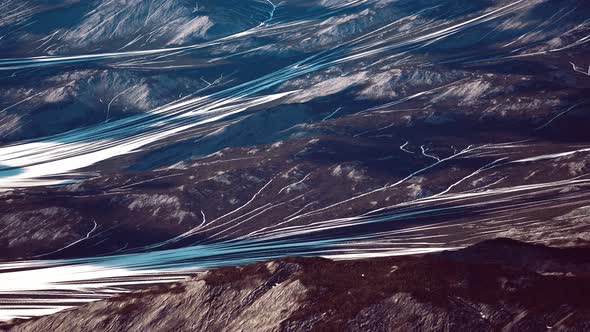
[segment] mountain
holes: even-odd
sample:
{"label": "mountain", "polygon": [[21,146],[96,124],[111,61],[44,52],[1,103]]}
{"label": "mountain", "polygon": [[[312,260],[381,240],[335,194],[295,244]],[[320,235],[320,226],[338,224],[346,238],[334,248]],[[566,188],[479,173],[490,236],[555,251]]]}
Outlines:
{"label": "mountain", "polygon": [[589,114],[590,63],[587,58],[590,36],[590,5],[580,0],[311,0],[101,0],[4,0],[0,5],[0,321],[41,316],[148,287],[178,282],[201,271],[268,261],[284,262],[294,256],[357,259],[457,250],[491,239],[504,238],[564,248],[586,247],[590,241]]}
{"label": "mountain", "polygon": [[590,294],[590,248],[581,248],[564,250],[502,239],[483,242],[462,250],[417,256],[390,257],[351,261],[335,261],[319,258],[288,258],[236,267],[226,267],[200,274],[184,282],[133,292],[114,299],[92,303],[73,310],[4,327],[5,331],[32,331],[55,330],[82,331],[94,330],[107,331],[406,331],[463,330],[492,331],[538,331],[542,330],[581,331],[589,329],[590,307],[587,299]]}

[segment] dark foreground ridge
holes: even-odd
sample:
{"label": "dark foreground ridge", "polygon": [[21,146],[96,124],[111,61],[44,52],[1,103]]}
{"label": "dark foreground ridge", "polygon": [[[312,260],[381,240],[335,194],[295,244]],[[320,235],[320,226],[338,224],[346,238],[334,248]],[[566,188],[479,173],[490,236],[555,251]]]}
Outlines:
{"label": "dark foreground ridge", "polygon": [[3,327],[5,331],[341,331],[590,331],[590,247],[561,249],[523,243],[507,239],[497,239],[483,242],[463,250],[418,256],[403,256],[351,261],[333,261],[321,258],[289,258],[237,267],[223,268],[200,274],[187,282],[152,288],[109,300],[96,302],[68,311]]}

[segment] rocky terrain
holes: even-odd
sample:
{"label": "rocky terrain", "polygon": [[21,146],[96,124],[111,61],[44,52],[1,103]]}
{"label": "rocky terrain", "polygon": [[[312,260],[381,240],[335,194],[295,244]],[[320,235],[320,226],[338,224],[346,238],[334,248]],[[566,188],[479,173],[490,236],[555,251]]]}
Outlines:
{"label": "rocky terrain", "polygon": [[590,287],[590,248],[558,249],[503,239],[484,242],[462,250],[421,256],[407,256],[348,261],[333,261],[321,258],[288,258],[243,266],[222,268],[203,273],[186,281],[129,293],[113,299],[92,303],[76,309],[29,321],[17,322],[1,327],[6,331],[46,331],[50,330],[75,331],[374,331],[540,331],[548,330],[567,331],[583,331],[590,328]]}
{"label": "rocky terrain", "polygon": [[[164,286],[205,270],[275,260],[285,263],[292,256],[320,256],[335,259],[361,259],[406,254],[422,254],[466,247],[485,240],[503,238],[568,248],[587,246],[590,240],[589,87],[590,5],[579,0],[324,0],[208,0],[194,1],[148,0],[6,0],[0,3],[0,321],[41,316],[157,284]],[[305,269],[307,259],[293,263]]]}

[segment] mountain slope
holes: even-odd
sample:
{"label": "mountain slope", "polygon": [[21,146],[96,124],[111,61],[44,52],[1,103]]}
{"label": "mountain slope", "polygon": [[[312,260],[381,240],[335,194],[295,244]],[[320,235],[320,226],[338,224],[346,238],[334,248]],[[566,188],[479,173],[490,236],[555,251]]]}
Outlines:
{"label": "mountain slope", "polygon": [[30,331],[53,330],[84,331],[93,330],[110,331],[400,331],[476,330],[481,331],[538,331],[542,330],[581,331],[590,328],[590,286],[590,248],[564,250],[500,239],[484,242],[464,250],[419,256],[380,258],[356,261],[332,261],[320,258],[290,258],[237,267],[222,268],[201,274],[189,281],[132,293],[114,299],[92,303],[77,309],[4,327],[8,331]]}

